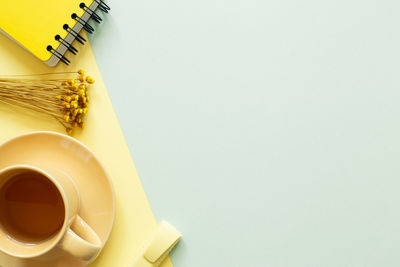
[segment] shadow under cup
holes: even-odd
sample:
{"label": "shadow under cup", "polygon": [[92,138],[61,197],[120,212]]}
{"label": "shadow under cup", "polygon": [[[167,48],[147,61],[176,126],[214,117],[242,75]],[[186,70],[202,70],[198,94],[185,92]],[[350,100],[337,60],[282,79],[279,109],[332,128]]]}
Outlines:
{"label": "shadow under cup", "polygon": [[18,169],[12,168],[0,174],[0,249],[10,255],[21,257],[32,257],[40,255],[46,252],[54,246],[61,238],[63,228],[67,219],[63,193],[56,184],[43,173],[30,169]]}

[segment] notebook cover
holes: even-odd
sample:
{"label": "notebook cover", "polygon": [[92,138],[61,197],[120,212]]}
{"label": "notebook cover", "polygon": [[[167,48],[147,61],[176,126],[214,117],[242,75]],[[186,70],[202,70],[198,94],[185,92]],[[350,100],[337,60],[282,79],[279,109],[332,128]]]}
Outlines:
{"label": "notebook cover", "polygon": [[85,11],[78,6],[83,2],[89,7],[93,2],[93,0],[42,0],[38,1],[30,0],[0,0],[0,29],[25,48],[41,60],[46,62],[53,55],[46,49],[49,44],[56,49],[61,44],[54,39],[57,34],[64,38],[68,35],[67,31],[63,29],[63,25],[68,24],[72,29],[77,22],[70,17],[74,12],[81,18]]}

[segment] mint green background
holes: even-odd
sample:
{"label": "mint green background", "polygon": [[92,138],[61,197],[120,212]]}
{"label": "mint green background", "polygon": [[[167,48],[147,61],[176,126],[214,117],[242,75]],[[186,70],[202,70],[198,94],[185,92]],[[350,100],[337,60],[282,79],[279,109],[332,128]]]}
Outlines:
{"label": "mint green background", "polygon": [[107,1],[113,9],[91,40],[103,76],[150,202],[158,220],[166,219],[183,232],[184,238],[171,256],[176,267],[234,266],[311,267],[357,266],[361,267],[400,266],[400,194],[400,12],[400,1],[356,0],[294,0],[272,1],[268,0],[136,1]]}

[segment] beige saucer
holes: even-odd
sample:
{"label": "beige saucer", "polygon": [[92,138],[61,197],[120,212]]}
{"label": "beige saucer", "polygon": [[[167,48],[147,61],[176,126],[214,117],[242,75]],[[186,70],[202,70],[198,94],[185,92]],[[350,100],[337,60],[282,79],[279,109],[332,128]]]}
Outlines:
{"label": "beige saucer", "polygon": [[[66,174],[73,178],[79,192],[81,205],[79,214],[93,229],[98,235],[102,241],[103,247],[106,242],[111,232],[115,215],[115,196],[111,182],[102,165],[94,154],[84,145],[78,141],[65,135],[53,132],[35,132],[16,137],[0,145],[0,170],[10,165],[23,164],[32,165],[44,169],[50,167]],[[29,259],[19,259],[0,253],[0,266],[5,267],[83,267],[89,263],[74,258],[59,248],[55,248],[46,254],[37,258]]]}

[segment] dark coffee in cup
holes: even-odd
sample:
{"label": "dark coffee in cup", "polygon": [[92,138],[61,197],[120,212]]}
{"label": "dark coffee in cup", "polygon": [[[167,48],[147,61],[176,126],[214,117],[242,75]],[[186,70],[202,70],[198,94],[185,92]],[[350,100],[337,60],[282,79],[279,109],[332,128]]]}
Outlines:
{"label": "dark coffee in cup", "polygon": [[61,229],[63,225],[65,216],[65,209],[63,199],[57,187],[45,176],[37,172],[31,171],[16,174],[8,179],[1,188],[0,193],[0,225],[7,234],[16,241],[27,243],[31,242],[35,243],[49,239]]}

